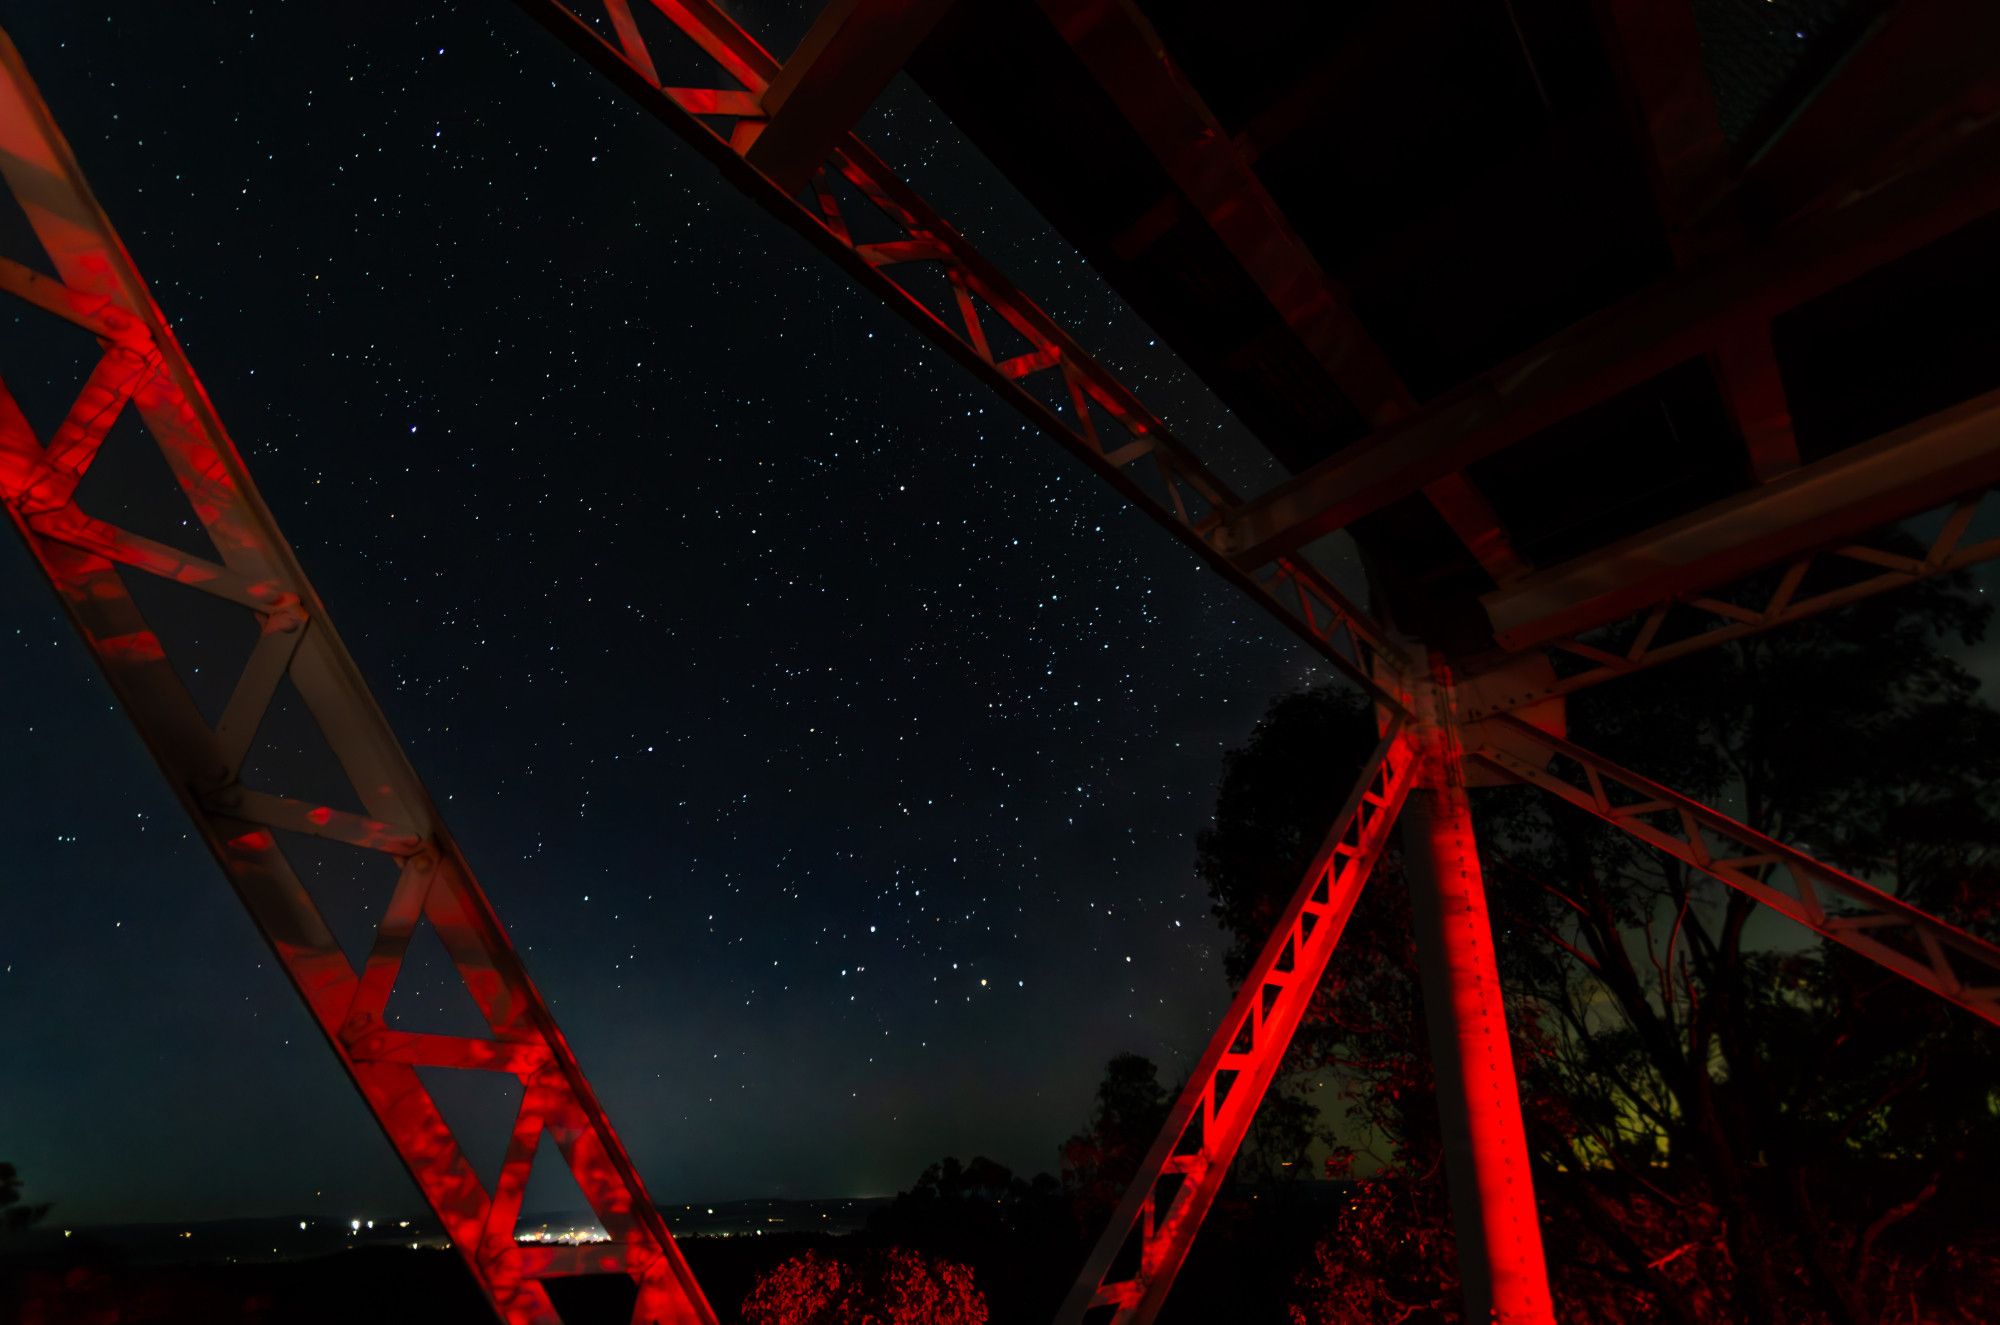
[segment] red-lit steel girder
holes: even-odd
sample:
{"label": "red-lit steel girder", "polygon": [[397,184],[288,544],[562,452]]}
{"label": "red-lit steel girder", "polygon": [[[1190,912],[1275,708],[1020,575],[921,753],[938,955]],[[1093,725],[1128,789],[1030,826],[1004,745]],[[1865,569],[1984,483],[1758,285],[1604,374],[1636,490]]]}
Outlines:
{"label": "red-lit steel girder", "polygon": [[1467,1320],[1520,1325],[1553,1325],[1554,1318],[1517,1082],[1482,871],[1469,806],[1454,687],[1441,666],[1436,681],[1421,690],[1424,778],[1403,812],[1404,860],[1411,893],[1411,910]]}
{"label": "red-lit steel girder", "polygon": [[[634,1322],[712,1325],[716,1320],[565,1040],[264,504],[160,311],[109,223],[10,41],[0,33],[0,172],[52,262],[55,277],[0,262],[0,290],[95,336],[102,353],[69,414],[43,445],[7,389],[0,385],[0,499],[200,833],[496,1312],[511,1325],[549,1325],[559,1320],[541,1281],[559,1275],[616,1271],[638,1284]],[[126,531],[79,508],[75,492],[125,408],[141,419],[218,556],[211,560]],[[210,726],[182,679],[188,662],[148,624],[123,577],[156,577],[240,607],[257,638],[218,723]],[[397,881],[360,970],[350,962],[281,846],[280,833],[305,834],[394,861]],[[308,803],[242,784],[265,717],[288,677],[350,785],[351,806]],[[492,1190],[485,1187],[418,1072],[423,1066],[508,1074],[522,1087],[512,1139]],[[409,943],[425,922],[437,933],[491,1033],[477,1038],[392,1029],[383,1019]],[[536,1152],[551,1140],[612,1241],[578,1246],[517,1245],[514,1227]]]}
{"label": "red-lit steel girder", "polygon": [[[1377,676],[1402,664],[1378,627],[1301,557],[1276,556],[1252,574],[1239,570],[1217,550],[1216,537],[1241,502],[1140,400],[924,201],[852,132],[842,134],[831,156],[796,195],[756,167],[754,146],[766,129],[765,98],[783,66],[712,0],[653,0],[650,9],[621,0],[516,0],[517,4],[721,169],[730,181],[833,258],[864,287],[985,382],[1038,428],[1079,458],[1126,499],[1166,527],[1232,583],[1249,592],[1380,704],[1396,710],[1403,702]],[[723,86],[678,87],[661,84],[658,42],[669,42],[710,62]],[[839,193],[843,186],[895,227],[902,238],[878,243],[858,242]],[[913,264],[933,264],[944,273],[951,297],[935,300],[905,271]],[[1012,335],[1027,348],[1003,357],[993,347],[1000,334]],[[1029,385],[1048,385],[1052,406]]]}
{"label": "red-lit steel girder", "polygon": [[1554,1321],[1492,933],[1471,823],[1452,683],[1441,675],[1415,688],[1412,721],[1394,720],[1288,903],[1061,1309],[1057,1325],[1145,1325],[1155,1319],[1290,1044],[1399,812],[1402,820],[1415,930],[1469,1319],[1539,1324]]}
{"label": "red-lit steel girder", "polygon": [[[1485,739],[1466,753],[1512,779],[1537,786],[1893,972],[1993,1023],[2000,1024],[2000,948],[1678,793],[1577,746],[1504,715],[1487,728],[1508,734],[1507,749]],[[1538,762],[1522,753],[1538,749],[1546,758]]]}
{"label": "red-lit steel girder", "polygon": [[1180,1096],[1057,1316],[1058,1325],[1133,1325],[1156,1317],[1293,1038],[1348,919],[1419,772],[1420,752],[1407,723],[1393,722],[1331,827]]}

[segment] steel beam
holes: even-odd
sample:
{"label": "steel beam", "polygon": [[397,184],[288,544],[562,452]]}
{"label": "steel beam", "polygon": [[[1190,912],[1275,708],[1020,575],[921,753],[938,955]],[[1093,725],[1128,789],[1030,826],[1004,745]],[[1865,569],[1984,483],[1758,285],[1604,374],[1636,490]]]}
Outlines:
{"label": "steel beam", "polygon": [[1099,1241],[1056,1317],[1058,1325],[1145,1325],[1155,1319],[1309,1005],[1349,917],[1418,773],[1418,752],[1405,725],[1393,722],[1311,862]]}
{"label": "steel beam", "polygon": [[1041,10],[1169,178],[1290,329],[1369,424],[1381,425],[1408,413],[1415,403],[1393,366],[1327,276],[1204,101],[1169,56],[1159,35],[1131,0],[1038,0]]}
{"label": "steel beam", "polygon": [[1423,783],[1411,793],[1402,821],[1405,865],[1453,1216],[1467,1320],[1522,1325],[1553,1325],[1554,1317],[1492,929],[1467,796],[1451,684],[1445,678],[1425,690],[1431,719],[1421,730],[1427,748]]}
{"label": "steel beam", "polygon": [[[1664,233],[1678,265],[1687,268],[1742,246],[1745,232],[1734,198],[1735,161],[1723,135],[1704,63],[1692,7],[1687,0],[1596,0],[1595,7],[1611,64],[1622,86]],[[1800,458],[1768,322],[1721,339],[1709,352],[1709,364],[1724,403],[1744,442],[1750,475],[1761,483],[1797,466]]]}
{"label": "steel beam", "polygon": [[[1384,426],[1411,413],[1417,404],[1390,360],[1354,312],[1345,292],[1325,273],[1238,146],[1166,52],[1163,41],[1132,0],[1039,0],[1041,9],[1181,193],[1294,336],[1371,426]],[[1528,571],[1488,502],[1463,474],[1452,473],[1427,486],[1425,494],[1448,526],[1497,583],[1507,583]]]}
{"label": "steel beam", "polygon": [[849,133],[955,0],[831,0],[761,95],[764,124],[747,146],[746,160],[787,193],[798,194]]}
{"label": "steel beam", "polygon": [[[44,445],[6,388],[0,385],[0,501],[206,843],[497,1314],[511,1325],[556,1325],[542,1277],[569,1269],[514,1241],[520,1198],[538,1147],[551,1139],[612,1241],[583,1250],[576,1264],[629,1276],[637,1285],[635,1323],[713,1325],[715,1318],[557,1025],[349,656],[134,265],[100,208],[13,45],[0,33],[0,173],[53,264],[54,278],[5,263],[0,283],[53,331],[59,318],[92,334],[103,352],[72,409]],[[128,407],[141,419],[217,555],[212,559],[167,547],[90,516],[75,499],[111,426]],[[181,679],[195,664],[153,629],[129,593],[124,575],[153,576],[241,607],[258,634],[219,722],[211,727]],[[361,970],[353,966],[287,858],[278,832],[308,833],[392,862],[396,881]],[[263,720],[287,677],[313,718],[349,785],[350,805],[307,804],[242,784]],[[417,1070],[427,1066],[509,1074],[523,1089],[512,1146],[492,1191],[474,1170]],[[437,932],[490,1034],[471,1038],[393,1029],[384,1018],[407,945],[424,923]]]}
{"label": "steel beam", "polygon": [[1620,622],[1550,640],[1550,656],[1564,661],[1563,670],[1550,669],[1534,679],[1509,664],[1523,655],[1477,660],[1476,680],[1489,681],[1467,715],[1470,720],[1502,712],[1512,713],[1720,645],[1743,639],[1930,578],[2000,557],[2000,537],[1974,541],[1967,536],[1982,508],[1996,503],[1993,488],[1957,499],[1928,514],[1941,522],[1927,549],[1914,556],[1892,538],[1857,540],[1809,552],[1718,589],[1669,597]]}
{"label": "steel beam", "polygon": [[1493,453],[1719,346],[1772,318],[2000,208],[2000,123],[1984,123],[1950,137],[1948,152],[1932,153],[1903,171],[1892,170],[1833,205],[1780,229],[1724,261],[1677,276],[1592,316],[1522,355],[1245,504],[1227,517],[1225,538],[1235,565],[1247,571],[1418,491],[1441,476]]}
{"label": "steel beam", "polygon": [[1752,490],[1740,493],[1482,597],[1499,643],[1506,650],[1526,649],[1610,623],[1673,598],[1688,597],[1815,549],[1840,546],[1879,528],[2000,483],[2000,391],[1994,391],[1900,428]]}
{"label": "steel beam", "polygon": [[[1015,409],[1242,590],[1247,591],[1379,704],[1396,711],[1403,701],[1377,677],[1402,665],[1380,628],[1302,558],[1278,557],[1252,574],[1238,570],[1215,546],[1215,536],[1240,500],[1126,387],[850,132],[814,177],[811,203],[795,198],[743,157],[763,127],[762,99],[781,65],[712,0],[653,0],[664,39],[691,46],[729,86],[662,86],[647,39],[621,0],[609,0],[619,43],[608,42],[580,15],[588,0],[515,0],[518,5],[718,167],[730,181],[833,258],[864,288],[975,374]],[[882,243],[857,242],[838,191],[844,187],[896,228],[902,238]],[[912,274],[925,263],[943,271],[951,295],[936,299]],[[1000,334],[1014,335],[1029,348],[1003,357],[991,348]]]}
{"label": "steel beam", "polygon": [[[1508,749],[1483,741],[1471,755],[1519,782],[1540,787],[1690,867],[1751,897],[1822,936],[1990,1022],[2000,1025],[2000,949],[1876,888],[1596,754],[1507,716],[1491,723],[1509,733]],[[1539,748],[1545,759],[1522,757],[1521,744]]]}
{"label": "steel beam", "polygon": [[[1568,668],[1541,682],[1496,688],[1468,717],[1474,719],[1499,712],[1515,712],[1689,655],[1749,637],[1927,579],[2000,557],[2000,537],[1972,541],[1966,535],[1982,507],[1994,502],[1993,489],[1969,494],[1930,513],[1942,519],[1939,531],[1921,556],[1912,556],[1886,539],[1860,540],[1805,554],[1714,591],[1673,596],[1615,625],[1550,640],[1551,656],[1562,658]],[[1478,680],[1509,671],[1509,657],[1479,660]]]}
{"label": "steel beam", "polygon": [[1899,173],[2000,117],[2000,7],[1953,0],[1902,0],[1877,8],[1882,12],[1802,103],[1788,113],[1768,139],[1756,145],[1741,181],[1740,205],[1756,224],[1772,224],[1835,205],[1846,195],[1871,187],[1883,173]]}

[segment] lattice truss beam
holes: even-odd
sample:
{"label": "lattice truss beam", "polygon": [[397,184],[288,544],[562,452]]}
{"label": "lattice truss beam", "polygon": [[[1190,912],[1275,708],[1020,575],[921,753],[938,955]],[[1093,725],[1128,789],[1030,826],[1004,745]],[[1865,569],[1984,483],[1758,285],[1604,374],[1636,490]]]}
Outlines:
{"label": "lattice truss beam", "polygon": [[[0,171],[49,257],[55,276],[0,260],[0,289],[38,311],[49,336],[64,322],[93,336],[101,352],[68,413],[44,443],[14,395],[0,382],[0,500],[216,859],[495,1310],[511,1325],[559,1322],[543,1280],[583,1272],[623,1272],[637,1283],[636,1322],[712,1325],[715,1319],[554,1020],[328,619],[131,260],[98,206],[12,44],[0,33]],[[137,414],[217,557],[196,556],[95,517],[76,500],[115,425],[128,410]],[[164,581],[241,608],[257,622],[257,637],[218,721],[211,725],[184,680],[191,662],[150,623],[130,588],[134,579]],[[392,861],[397,879],[365,960],[356,969],[281,844],[280,834],[308,836]],[[281,685],[290,682],[350,785],[348,805],[314,803],[242,783]],[[452,1037],[395,1029],[384,1019],[408,948],[424,922],[435,931],[490,1033]],[[520,1101],[504,1160],[492,1188],[483,1183],[418,1068],[503,1074],[520,1083]],[[551,1142],[611,1240],[588,1245],[519,1245],[514,1235],[531,1168]]]}
{"label": "lattice truss beam", "polygon": [[[793,81],[778,82],[783,65],[711,0],[574,0],[516,0],[520,6],[722,169],[746,193],[818,245],[892,309],[965,365],[1031,422],[1080,459],[1124,497],[1170,530],[1220,574],[1250,593],[1381,704],[1396,709],[1401,700],[1377,678],[1401,667],[1401,656],[1377,626],[1301,556],[1280,556],[1249,574],[1218,551],[1218,534],[1241,501],[1134,394],[929,205],[853,132],[841,132],[830,155],[795,192],[759,168],[758,144],[773,115],[765,103],[775,84],[784,95]],[[677,86],[660,71],[693,63],[700,85]],[[861,240],[886,225],[889,238]]]}
{"label": "lattice truss beam", "polygon": [[1546,643],[1556,669],[1553,681],[1491,693],[1485,707],[1466,714],[1474,719],[1537,704],[1825,613],[1927,579],[2000,558],[2000,535],[1979,537],[1980,526],[1993,527],[2000,503],[1990,487],[1961,495],[1917,515],[1907,525],[1935,530],[1913,550],[1905,524],[1881,527],[1858,537],[1788,557],[1710,589],[1672,594],[1611,622],[1557,635]]}
{"label": "lattice truss beam", "polygon": [[1468,755],[1517,781],[1543,789],[1671,857],[1990,1022],[2000,1024],[2000,949],[1871,885],[1585,749],[1509,717],[1501,717],[1488,730],[1506,732],[1506,745],[1484,741]]}
{"label": "lattice truss beam", "polygon": [[1057,1317],[1060,1324],[1148,1321],[1157,1313],[1285,1055],[1363,887],[1383,851],[1422,762],[1407,724],[1396,722],[1380,743],[1253,964],[1219,1029],[1189,1077],[1156,1140]]}

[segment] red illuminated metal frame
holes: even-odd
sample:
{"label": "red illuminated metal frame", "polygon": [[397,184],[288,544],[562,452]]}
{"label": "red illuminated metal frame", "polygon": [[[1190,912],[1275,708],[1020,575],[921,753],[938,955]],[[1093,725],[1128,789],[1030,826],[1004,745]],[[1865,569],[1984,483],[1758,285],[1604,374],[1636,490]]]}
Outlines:
{"label": "red illuminated metal frame", "polygon": [[1418,949],[1468,1309],[1472,1318],[1524,1323],[1554,1320],[1492,935],[1465,788],[1467,760],[1547,791],[1960,1007],[2000,1024],[2000,948],[1565,740],[1508,715],[1465,725],[1455,711],[1455,691],[1448,678],[1418,687],[1412,705],[1419,721],[1393,726],[1282,915],[1056,1319],[1059,1325],[1145,1325],[1155,1319],[1333,954],[1344,923],[1400,809]]}
{"label": "red illuminated metal frame", "polygon": [[[1511,734],[1507,750],[1485,743],[1470,754],[1513,779],[1539,787],[1891,971],[1993,1023],[2000,1024],[2000,949],[1853,877],[1582,748],[1507,716],[1493,720]],[[1538,745],[1549,758],[1544,766],[1521,756],[1523,744]]]}
{"label": "red illuminated metal frame", "polygon": [[[53,264],[54,279],[12,262],[0,263],[0,290],[94,335],[103,352],[64,421],[43,445],[9,392],[0,385],[0,499],[168,780],[494,1309],[511,1325],[558,1323],[543,1279],[594,1271],[626,1273],[638,1286],[635,1323],[710,1325],[716,1320],[556,1024],[294,558],[129,256],[104,216],[13,45],[0,33],[0,171]],[[128,406],[137,413],[216,550],[213,562],[92,518],[74,497],[114,423]],[[247,609],[261,630],[219,722],[211,728],[181,678],[170,650],[141,613],[121,575],[155,576]],[[362,969],[354,969],[279,844],[280,829],[391,857],[398,878]],[[283,678],[290,679],[352,787],[350,806],[309,804],[243,785],[239,779]],[[408,943],[427,919],[491,1029],[484,1038],[392,1030],[383,1019]],[[417,1070],[422,1066],[508,1074],[522,1086],[512,1137],[493,1190],[484,1186]],[[537,1148],[552,1141],[612,1241],[578,1246],[518,1245],[513,1234]]]}
{"label": "red illuminated metal frame", "polygon": [[[753,165],[768,116],[764,102],[783,65],[711,0],[652,0],[650,9],[624,1],[515,0],[517,4],[703,154],[746,194],[819,246],[884,303],[955,358],[1135,505],[1160,522],[1231,582],[1248,591],[1379,703],[1397,712],[1402,702],[1377,676],[1400,669],[1401,658],[1374,623],[1302,558],[1281,555],[1251,574],[1238,569],[1217,549],[1216,536],[1242,503],[1137,397],[983,256],[853,133],[847,131],[804,189],[794,194]],[[666,52],[649,43],[647,32],[701,54],[726,86],[666,86],[657,72]],[[854,221],[837,196],[836,182],[851,188],[875,213],[891,222],[901,237],[883,242],[856,242]],[[943,271],[950,298],[932,299],[909,272],[921,264]],[[1027,344],[1020,353],[999,356],[992,343],[1002,328]],[[1029,386],[1049,384],[1041,396]]]}
{"label": "red illuminated metal frame", "polygon": [[1059,1325],[1152,1321],[1163,1303],[1309,1004],[1359,895],[1389,839],[1390,831],[1417,776],[1420,759],[1407,725],[1398,722],[1385,735],[1254,963],[1216,1034],[1191,1074],[1148,1155],[1057,1316]]}
{"label": "red illuminated metal frame", "polygon": [[[1943,173],[1826,219],[1807,217],[1760,248],[1633,299],[1432,406],[1391,422],[1408,404],[1382,412],[1376,437],[1252,503],[1240,502],[1129,393],[906,187],[853,135],[793,133],[784,153],[756,147],[790,82],[822,76],[843,96],[838,71],[784,68],[709,0],[652,0],[656,33],[693,42],[734,85],[667,87],[629,0],[603,0],[601,32],[578,3],[516,1],[703,153],[753,198],[819,245],[893,308],[1242,588],[1251,589],[1399,720],[1412,718],[1393,679],[1411,667],[1382,634],[1293,553],[1307,538],[1418,489],[1458,496],[1438,503],[1462,534],[1494,523],[1469,505],[1461,465],[1694,353],[1714,354],[1761,478],[1797,464],[1782,397],[1769,372],[1769,317],[1984,210],[1991,190],[1935,194]],[[1062,1311],[1061,1321],[1150,1321],[1158,1310],[1281,1059],[1387,830],[1416,766],[1411,730],[1440,745],[1415,838],[1419,937],[1437,1047],[1458,1217],[1474,1314],[1510,1321],[1552,1320],[1492,946],[1465,801],[1455,716],[1445,711],[1419,728],[1395,727],[1204,1056]],[[1497,707],[1521,707],[1991,555],[1988,545],[1961,545],[1977,499],[1956,509],[1924,559],[1849,544],[1799,555],[1759,606],[1679,592],[1651,609],[1622,654],[1576,636],[1555,643],[1592,666]],[[1645,140],[1657,156],[1660,211],[1683,261],[1730,246],[1736,237],[1680,233],[1706,180],[1684,160],[1707,127],[1674,124],[1687,43],[1657,51],[1637,6],[1610,7]],[[1043,1],[1072,40],[1133,20],[1129,6]],[[842,179],[900,231],[887,243],[857,243],[831,183]],[[1885,574],[1802,594],[1817,556],[1876,564]],[[951,302],[932,302],[899,269],[914,262],[942,266]],[[1898,953],[1841,920],[1842,942],[1882,961]],[[1517,559],[1473,540],[1502,584],[1524,576]],[[842,26],[819,24],[797,58],[816,59],[840,40]],[[1669,612],[1692,610],[1717,621],[1662,639]],[[997,357],[988,334],[999,323],[1026,340],[1026,352]],[[798,139],[831,154],[806,191]],[[1027,388],[1040,374],[1060,375],[1067,410]],[[1899,919],[1926,944],[1943,943],[1937,921]],[[1813,912],[1767,887],[1759,899],[1803,917]],[[864,60],[854,79],[879,87],[880,61]],[[1149,458],[1156,489],[1134,481]]]}
{"label": "red illuminated metal frame", "polygon": [[[0,496],[203,835],[495,1307],[508,1322],[555,1321],[542,1278],[617,1270],[639,1283],[636,1321],[715,1320],[564,1041],[254,489],[152,300],[93,200],[11,45],[0,45],[0,138],[6,177],[56,264],[58,279],[0,263],[0,288],[97,336],[104,354],[46,447],[0,388]],[[1162,1302],[1285,1051],[1399,809],[1407,798],[1419,935],[1440,1066],[1458,1209],[1477,1309],[1504,1321],[1549,1319],[1516,1093],[1489,1071],[1507,1055],[1491,944],[1449,709],[1416,721],[1396,677],[1411,671],[1400,648],[1290,549],[1402,494],[1462,486],[1459,465],[1689,353],[1736,354],[1742,328],[1986,210],[1992,187],[1961,188],[1944,204],[1922,186],[1790,222],[1763,248],[1634,298],[1253,503],[1244,504],[1114,378],[849,132],[829,133],[821,117],[850,118],[894,65],[855,36],[898,5],[845,2],[820,52],[867,66],[856,83],[835,67],[786,69],[709,0],[603,0],[601,7],[515,1],[1083,462],[1316,647],[1391,714],[1390,732],[1260,957],[1064,1310],[1064,1319],[1151,1320]],[[1506,748],[1481,739],[1470,757],[1546,789],[1989,1020],[2000,1020],[2000,950],[1687,799],[1508,717]],[[2000,553],[2000,541],[1965,543],[1978,496],[1958,500],[1923,558],[1850,542],[1794,556],[1761,601],[1678,592],[1641,611],[1631,642],[1612,650],[1588,627],[1542,637],[1588,668],[1493,708],[1514,709]],[[125,587],[120,568],[207,592],[255,613],[262,633],[219,723],[208,726]],[[210,562],[89,517],[74,497],[113,421],[128,403],[142,417],[220,555]],[[394,858],[400,877],[362,969],[351,966],[281,851],[274,830],[306,833]],[[352,782],[355,809],[309,804],[240,785],[262,718],[288,676]],[[517,1124],[495,1190],[482,1186],[415,1069],[429,1066],[508,1073],[523,1085]],[[406,946],[423,920],[435,927],[493,1033],[480,1038],[412,1034],[382,1024]],[[530,1166],[543,1138],[552,1137],[613,1242],[577,1248],[519,1247],[512,1236]],[[1663,169],[1703,139],[1674,139],[1675,58],[1634,39],[1647,16],[1622,0],[1607,7],[1630,66],[1622,71]],[[1795,464],[1776,401],[1754,380],[1731,405],[1765,425],[1760,475]],[[664,86],[647,28],[697,51],[729,85]],[[1698,173],[1657,179],[1663,221],[1682,225]],[[896,228],[896,239],[860,243],[841,185]],[[1882,573],[1813,591],[1811,574],[1829,559],[1878,567]],[[897,29],[910,42],[943,5],[928,0]],[[925,265],[943,273],[946,298],[931,299],[911,275]],[[1710,237],[1675,236],[1683,259],[1710,249]],[[758,141],[790,104],[783,143]],[[1489,547],[1497,579],[1523,570]],[[1547,767],[1522,757],[1522,740],[1549,753]],[[1709,618],[1692,629],[1669,624],[1689,611]],[[1003,332],[1027,348],[997,354]]]}

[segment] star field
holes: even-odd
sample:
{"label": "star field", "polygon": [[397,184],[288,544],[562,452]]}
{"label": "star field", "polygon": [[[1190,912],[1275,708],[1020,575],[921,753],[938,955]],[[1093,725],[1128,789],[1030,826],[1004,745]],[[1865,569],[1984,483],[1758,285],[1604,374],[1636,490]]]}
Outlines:
{"label": "star field", "polygon": [[[1158,1056],[1168,1077],[1199,1050],[1229,993],[1192,854],[1220,766],[1275,692],[1324,678],[1308,651],[506,4],[344,9],[299,3],[0,11],[374,690],[460,840],[660,1200],[893,1192],[941,1154],[983,1152],[1032,1172],[1082,1120],[1104,1059],[1125,1048]],[[0,894],[0,1150],[70,1219],[411,1210],[417,1199],[25,557],[0,557],[8,861]],[[1277,477],[1237,425],[910,87],[897,85],[863,128],[873,144],[1243,490]],[[301,866],[343,938],[367,931],[376,885],[336,852]],[[458,1011],[441,963],[414,962],[398,991],[400,1024],[434,1030]],[[263,773],[309,786],[302,736],[278,717]],[[810,7],[743,5],[742,20],[787,50]],[[466,1080],[449,1084],[473,1131],[506,1121]]]}

